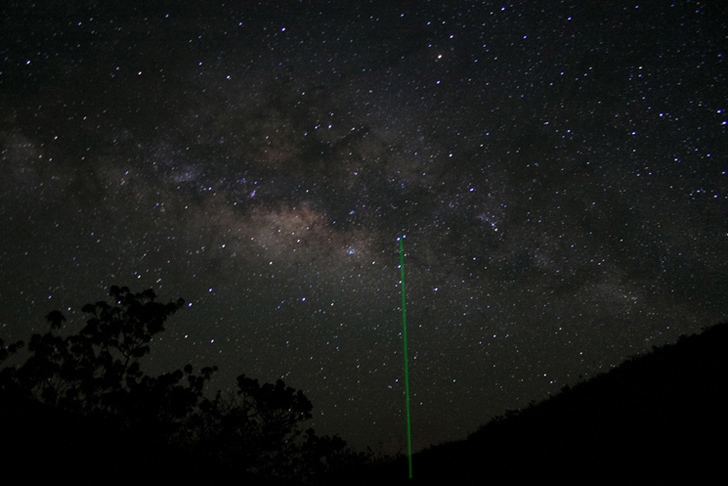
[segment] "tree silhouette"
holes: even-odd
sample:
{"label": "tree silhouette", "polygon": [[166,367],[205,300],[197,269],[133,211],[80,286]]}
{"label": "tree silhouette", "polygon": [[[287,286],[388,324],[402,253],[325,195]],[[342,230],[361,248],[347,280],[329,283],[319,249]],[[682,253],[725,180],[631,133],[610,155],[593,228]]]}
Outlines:
{"label": "tree silhouette", "polygon": [[[303,432],[302,423],[311,418],[312,404],[301,391],[289,387],[282,381],[262,384],[242,373],[237,379],[237,390],[233,393],[219,391],[210,397],[204,391],[217,367],[202,368],[198,374],[190,364],[173,372],[150,377],[142,368],[140,360],[150,353],[150,341],[164,330],[167,319],[184,305],[181,299],[165,304],[157,302],[152,289],[135,294],[126,287],[112,286],[109,292],[112,302],[100,301],[81,308],[88,315],[85,325],[78,333],[62,336],[66,317],[57,310],[45,316],[51,328],[46,334],[33,334],[27,346],[28,357],[21,366],[6,366],[0,370],[0,412],[9,417],[27,415],[16,428],[16,436],[31,432],[45,437],[49,456],[67,467],[74,456],[78,469],[92,462],[99,468],[121,459],[159,469],[185,462],[184,458],[192,458],[201,467],[205,464],[237,471],[242,477],[281,481],[293,479],[312,480],[338,467],[367,460],[367,455],[351,452],[340,437],[318,437],[311,428]],[[19,342],[6,346],[0,339],[0,367],[25,344]],[[72,456],[62,449],[84,451]]]}
{"label": "tree silhouette", "polygon": [[47,334],[33,334],[28,346],[30,357],[17,371],[15,379],[27,392],[29,397],[48,405],[75,412],[99,412],[120,413],[127,394],[141,386],[144,376],[138,360],[149,353],[149,343],[155,335],[163,331],[165,320],[183,305],[181,300],[167,304],[157,303],[155,293],[150,290],[135,294],[126,287],[112,286],[109,293],[116,305],[110,305],[104,301],[85,305],[81,310],[90,315],[85,326],[79,333],[64,337],[60,333],[66,319],[60,311],[54,311],[45,316],[51,327]]}

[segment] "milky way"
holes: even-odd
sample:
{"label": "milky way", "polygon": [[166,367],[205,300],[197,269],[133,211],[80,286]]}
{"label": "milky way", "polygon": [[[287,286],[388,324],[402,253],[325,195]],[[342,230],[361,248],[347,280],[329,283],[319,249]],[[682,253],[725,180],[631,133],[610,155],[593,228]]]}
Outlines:
{"label": "milky way", "polygon": [[353,445],[391,453],[405,450],[403,367],[397,237],[405,234],[413,436],[416,448],[464,437],[496,415],[546,397],[638,354],[726,319],[728,238],[728,103],[725,96],[727,12],[720,2],[663,2],[656,7],[627,2],[529,2],[525,5],[484,2],[268,2],[270,6],[202,1],[131,7],[128,2],[87,7],[80,2],[45,7],[21,2],[4,3],[0,43],[0,290],[3,339],[26,339],[31,332],[45,330],[44,314],[58,308],[78,322],[81,305],[104,298],[111,284],[154,289],[163,301],[184,297],[189,306],[173,317],[145,365],[158,372],[192,364],[220,366],[214,387],[231,387],[240,373],[302,389],[314,404],[314,426],[319,433],[337,433]]}

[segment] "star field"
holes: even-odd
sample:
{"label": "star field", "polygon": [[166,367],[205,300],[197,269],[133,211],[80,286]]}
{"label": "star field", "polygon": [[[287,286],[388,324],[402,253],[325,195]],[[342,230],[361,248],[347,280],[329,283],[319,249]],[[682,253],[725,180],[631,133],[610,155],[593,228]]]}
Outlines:
{"label": "star field", "polygon": [[645,5],[634,2],[341,2],[157,2],[153,5],[9,2],[2,6],[0,44],[0,181],[0,324],[4,339],[22,339],[45,328],[44,315],[57,308],[78,321],[82,304],[102,299],[112,284],[154,289],[162,301],[183,297],[188,306],[173,317],[146,364],[154,370],[218,364],[215,387],[232,387],[238,373],[301,388],[314,404],[314,426],[320,433],[338,433],[353,446],[391,453],[405,450],[405,433],[398,238],[404,234],[413,437],[416,448],[463,437],[505,410],[521,408],[643,352],[725,319],[728,263],[728,118],[726,46],[728,10],[719,2],[686,1]]}

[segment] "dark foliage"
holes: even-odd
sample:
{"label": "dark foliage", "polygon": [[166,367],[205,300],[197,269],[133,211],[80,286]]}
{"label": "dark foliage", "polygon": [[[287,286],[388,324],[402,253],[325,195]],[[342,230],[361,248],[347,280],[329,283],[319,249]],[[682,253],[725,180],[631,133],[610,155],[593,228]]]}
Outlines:
{"label": "dark foliage", "polygon": [[[79,333],[62,337],[65,316],[56,310],[46,316],[51,328],[46,334],[34,334],[27,345],[28,357],[20,366],[5,366],[0,372],[0,415],[6,452],[0,459],[6,470],[24,471],[32,479],[68,479],[78,483],[119,482],[157,479],[210,481],[231,474],[248,484],[297,483],[313,482],[335,469],[364,461],[366,456],[352,452],[339,437],[318,437],[312,429],[303,430],[302,423],[311,418],[312,405],[303,393],[280,382],[264,384],[240,374],[236,393],[217,392],[212,398],[204,390],[216,368],[204,368],[197,374],[191,365],[153,378],[143,371],[140,360],[149,353],[152,338],[163,331],[166,320],[182,307],[183,302],[158,303],[152,290],[137,293],[115,286],[109,289],[113,304],[102,301],[82,307],[89,317]],[[21,341],[7,346],[0,339],[0,366],[25,345]]]}

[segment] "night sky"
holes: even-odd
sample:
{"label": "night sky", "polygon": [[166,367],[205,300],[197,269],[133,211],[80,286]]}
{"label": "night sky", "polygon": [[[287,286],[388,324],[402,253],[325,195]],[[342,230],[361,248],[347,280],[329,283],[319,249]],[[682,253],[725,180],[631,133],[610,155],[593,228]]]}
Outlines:
{"label": "night sky", "polygon": [[171,371],[186,364],[220,366],[212,388],[232,388],[239,373],[303,390],[314,406],[312,426],[321,434],[339,434],[352,446],[390,453],[406,451],[406,434],[398,236],[404,235],[413,448],[465,437],[494,416],[544,398],[636,355],[726,319],[728,284],[728,9],[725,2],[533,1],[523,2],[419,1],[217,1],[182,2],[97,2],[2,2],[0,17],[0,333],[7,342],[48,330],[43,315],[58,308],[78,327],[83,303],[105,299],[112,284],[154,290],[163,302],[183,297],[188,304],[171,319],[144,365],[153,372]]}

